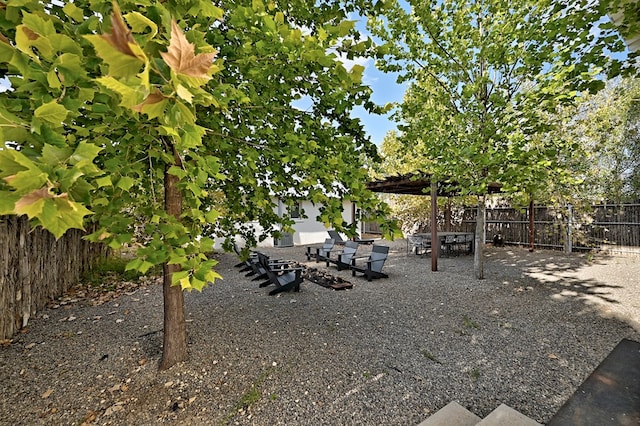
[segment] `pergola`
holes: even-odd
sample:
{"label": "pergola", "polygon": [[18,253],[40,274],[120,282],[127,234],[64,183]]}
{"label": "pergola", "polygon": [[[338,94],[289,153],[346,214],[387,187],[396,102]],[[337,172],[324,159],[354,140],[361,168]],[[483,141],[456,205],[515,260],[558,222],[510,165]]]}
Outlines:
{"label": "pergola", "polygon": [[[427,195],[431,197],[431,242],[438,241],[437,232],[437,197],[442,196],[449,197],[457,195],[456,185],[452,183],[445,183],[441,181],[433,181],[432,176],[428,174],[413,173],[404,175],[392,176],[386,177],[385,179],[372,181],[367,184],[367,188],[373,192],[409,195]],[[501,185],[497,183],[491,183],[488,188],[488,193],[497,193],[501,192]],[[431,260],[432,271],[437,271],[437,255],[433,256],[433,244]]]}

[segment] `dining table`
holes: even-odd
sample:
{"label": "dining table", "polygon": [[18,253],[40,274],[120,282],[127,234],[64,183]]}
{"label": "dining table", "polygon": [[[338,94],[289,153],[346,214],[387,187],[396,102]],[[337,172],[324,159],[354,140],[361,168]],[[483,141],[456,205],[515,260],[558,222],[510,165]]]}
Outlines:
{"label": "dining table", "polygon": [[[460,254],[460,247],[464,248],[464,252],[467,254],[473,253],[475,248],[474,239],[474,232],[441,231],[437,233],[439,244],[435,247],[438,251],[438,256],[447,255]],[[431,233],[416,233],[412,236],[422,237],[426,241],[431,242],[432,237]],[[430,244],[433,250],[434,245]]]}

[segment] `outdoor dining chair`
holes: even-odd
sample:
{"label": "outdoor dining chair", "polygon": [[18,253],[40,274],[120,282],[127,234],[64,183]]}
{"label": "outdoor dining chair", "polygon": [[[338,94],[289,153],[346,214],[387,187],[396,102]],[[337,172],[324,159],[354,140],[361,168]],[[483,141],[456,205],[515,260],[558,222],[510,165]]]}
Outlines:
{"label": "outdoor dining chair", "polygon": [[408,243],[409,247],[408,249],[408,253],[415,252],[416,255],[422,255],[428,252],[426,251],[431,248],[430,242],[420,235],[409,235],[408,238]]}

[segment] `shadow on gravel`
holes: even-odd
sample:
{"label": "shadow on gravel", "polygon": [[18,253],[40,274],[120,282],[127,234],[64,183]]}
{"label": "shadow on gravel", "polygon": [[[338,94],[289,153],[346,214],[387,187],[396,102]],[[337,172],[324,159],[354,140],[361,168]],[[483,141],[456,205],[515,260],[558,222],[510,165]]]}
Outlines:
{"label": "shadow on gravel", "polygon": [[[567,254],[562,252],[546,250],[541,250],[533,252],[523,249],[499,248],[488,248],[486,255],[486,259],[504,267],[520,269],[523,278],[528,282],[543,286],[552,293],[551,298],[559,301],[571,299],[580,300],[590,305],[594,302],[602,302],[615,305],[621,304],[621,295],[631,282],[625,282],[624,278],[618,277],[615,269],[611,270],[611,265],[616,259],[610,256],[586,254]],[[610,269],[606,281],[599,277],[593,277],[587,270],[599,267]],[[623,284],[613,284],[619,281]]]}

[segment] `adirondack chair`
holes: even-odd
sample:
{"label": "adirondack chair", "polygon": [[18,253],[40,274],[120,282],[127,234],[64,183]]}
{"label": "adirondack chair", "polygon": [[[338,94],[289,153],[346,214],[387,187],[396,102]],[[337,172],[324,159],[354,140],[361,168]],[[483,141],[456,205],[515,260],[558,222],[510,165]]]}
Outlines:
{"label": "adirondack chair", "polygon": [[259,253],[258,257],[262,266],[266,272],[268,278],[267,282],[260,284],[260,288],[273,284],[277,287],[270,291],[268,295],[275,295],[282,292],[292,290],[296,292],[300,291],[300,285],[303,280],[303,267],[293,267],[289,261],[280,262],[276,261],[271,261],[268,257],[263,254]]}
{"label": "adirondack chair", "polygon": [[335,247],[335,240],[331,238],[327,238],[324,243],[322,247],[315,247],[315,253],[311,253],[314,248],[308,246],[306,254],[307,260],[311,260],[312,257],[316,260],[316,264],[322,260],[326,260],[326,258]]}
{"label": "adirondack chair", "polygon": [[334,240],[334,244],[343,246],[346,242],[339,233],[335,230],[328,230],[328,235],[329,233],[330,238]]}
{"label": "adirondack chair", "polygon": [[332,253],[326,257],[326,266],[328,267],[331,262],[337,266],[338,270],[349,269],[351,262],[352,257],[356,254],[359,244],[359,243],[352,241],[346,241],[343,250],[337,251],[335,253],[336,257],[333,257]]}
{"label": "adirondack chair", "polygon": [[[249,254],[249,258],[234,265],[235,267],[240,268],[241,272],[249,271],[253,269],[252,263],[257,260],[256,254],[252,252]],[[233,249],[237,256],[241,259],[243,258],[241,251],[238,247],[234,241]]]}
{"label": "adirondack chair", "polygon": [[[389,248],[388,246],[374,245],[369,256],[365,257],[352,257],[350,267],[352,272],[352,276],[356,276],[356,273],[362,273],[368,281],[372,281],[372,279],[383,278],[388,278],[388,275],[381,271],[388,256]],[[358,266],[356,262],[360,259],[366,259],[365,264]]]}

